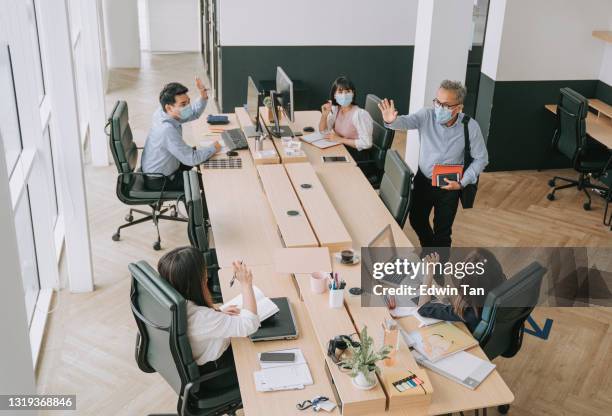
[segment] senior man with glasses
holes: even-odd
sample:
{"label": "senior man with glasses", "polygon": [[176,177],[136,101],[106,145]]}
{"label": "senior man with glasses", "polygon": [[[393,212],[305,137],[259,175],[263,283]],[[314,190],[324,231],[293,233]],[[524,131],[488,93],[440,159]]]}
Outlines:
{"label": "senior man with glasses", "polygon": [[[420,137],[419,169],[414,179],[413,199],[409,217],[411,225],[417,234],[422,247],[450,247],[453,222],[457,211],[461,188],[477,183],[478,177],[488,163],[488,154],[483,136],[477,122],[462,113],[466,90],[460,82],[445,80],[440,85],[432,108],[424,108],[412,114],[399,116],[392,100],[384,99],[379,106],[387,127],[396,130],[407,130],[418,129]],[[470,153],[473,159],[459,181],[446,180],[446,186],[434,186],[431,179],[435,165],[463,164],[465,144],[463,119],[466,118],[469,133]],[[430,215],[434,209],[433,228],[430,222]]]}

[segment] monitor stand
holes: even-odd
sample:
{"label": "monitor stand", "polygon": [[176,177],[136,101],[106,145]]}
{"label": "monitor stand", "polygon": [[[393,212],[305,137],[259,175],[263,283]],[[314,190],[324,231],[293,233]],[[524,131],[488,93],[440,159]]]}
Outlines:
{"label": "monitor stand", "polygon": [[270,126],[269,128],[270,132],[273,136],[277,138],[284,137],[292,137],[294,136],[292,131],[289,126],[283,126],[285,125],[281,126],[278,126],[279,130],[279,131],[276,130],[276,126]]}

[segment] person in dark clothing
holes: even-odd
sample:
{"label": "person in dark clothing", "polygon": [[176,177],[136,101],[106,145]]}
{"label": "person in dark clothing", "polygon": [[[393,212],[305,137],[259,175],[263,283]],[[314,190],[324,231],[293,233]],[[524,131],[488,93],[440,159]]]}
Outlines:
{"label": "person in dark clothing", "polygon": [[[461,280],[455,276],[451,279],[458,293],[456,296],[451,296],[450,304],[442,303],[431,299],[431,295],[422,294],[419,298],[418,311],[421,316],[448,321],[461,321],[465,323],[470,331],[473,332],[480,320],[485,298],[489,292],[500,285],[507,279],[499,262],[491,251],[484,249],[476,249],[468,255],[464,261],[476,264],[480,262],[485,263],[484,274],[480,275],[474,273],[465,275]],[[434,277],[434,268],[428,268],[423,284],[431,287]],[[436,263],[440,262],[440,256],[436,253],[431,253],[425,257],[427,263]],[[484,294],[479,295],[465,294],[466,285],[468,290],[472,288],[483,288]]]}

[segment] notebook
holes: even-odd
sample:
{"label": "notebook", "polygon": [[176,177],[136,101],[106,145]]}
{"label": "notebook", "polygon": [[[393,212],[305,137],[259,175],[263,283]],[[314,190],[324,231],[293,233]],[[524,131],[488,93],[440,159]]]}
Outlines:
{"label": "notebook", "polygon": [[432,177],[432,186],[438,187],[441,186],[446,186],[447,184],[444,180],[444,178],[454,181],[458,181],[461,179],[463,172],[463,165],[455,164],[437,164],[433,166]]}
{"label": "notebook", "polygon": [[323,134],[320,132],[313,133],[302,136],[302,140],[321,149],[325,149],[326,148],[335,146],[340,144],[340,143],[325,139]]}
{"label": "notebook", "polygon": [[409,337],[413,344],[414,349],[423,355],[428,360],[434,362],[458,352],[472,347],[478,345],[478,343],[471,334],[464,332],[456,326],[449,322],[444,321],[432,325],[423,327],[409,333]]}
{"label": "notebook", "polygon": [[[279,312],[278,306],[267,297],[263,293],[258,287],[254,286],[253,288],[257,304],[257,309],[260,322],[262,322]],[[228,306],[233,305],[242,308],[242,295],[238,295],[232,299],[221,306],[220,308],[223,312]]]}
{"label": "notebook", "polygon": [[413,355],[415,359],[419,364],[472,390],[479,386],[495,368],[494,364],[486,360],[481,359],[469,353],[462,351],[434,362],[429,361],[421,354],[413,350]]}

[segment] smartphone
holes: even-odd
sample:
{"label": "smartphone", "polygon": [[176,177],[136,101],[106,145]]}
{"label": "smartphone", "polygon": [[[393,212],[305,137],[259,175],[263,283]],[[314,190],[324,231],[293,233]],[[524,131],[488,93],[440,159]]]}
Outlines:
{"label": "smartphone", "polygon": [[293,132],[295,137],[303,136],[303,133],[300,131],[295,131],[297,132]]}
{"label": "smartphone", "polygon": [[295,362],[295,353],[268,352],[265,352],[260,354],[260,362]]}
{"label": "smartphone", "polygon": [[458,173],[449,173],[447,174],[441,174],[437,175],[437,186],[440,187],[446,186],[449,184],[443,179],[447,179],[450,181],[454,181],[458,182],[460,179],[460,177]]}
{"label": "smartphone", "polygon": [[347,158],[344,156],[322,156],[322,159],[324,163],[339,162],[347,162]]}

